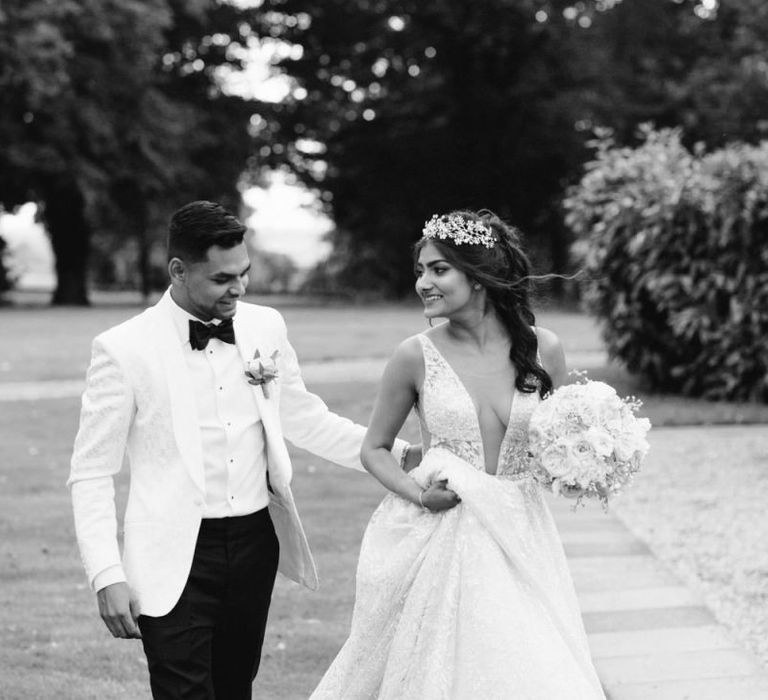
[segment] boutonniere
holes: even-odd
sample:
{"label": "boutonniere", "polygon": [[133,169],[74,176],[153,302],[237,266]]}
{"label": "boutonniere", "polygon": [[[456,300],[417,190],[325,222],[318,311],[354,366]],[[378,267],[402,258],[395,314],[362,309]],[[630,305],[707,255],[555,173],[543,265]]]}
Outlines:
{"label": "boutonniere", "polygon": [[258,348],[254,354],[253,359],[248,362],[247,368],[245,374],[250,384],[259,386],[260,384],[265,398],[269,399],[269,382],[274,381],[278,376],[278,370],[276,360],[280,350],[275,350],[270,356],[268,360],[262,360]]}

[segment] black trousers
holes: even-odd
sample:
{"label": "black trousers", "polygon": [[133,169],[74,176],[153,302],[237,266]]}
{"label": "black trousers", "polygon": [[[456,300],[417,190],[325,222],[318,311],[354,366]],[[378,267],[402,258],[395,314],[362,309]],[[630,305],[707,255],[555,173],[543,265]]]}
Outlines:
{"label": "black trousers", "polygon": [[250,515],[202,521],[189,578],[178,602],[168,614],[160,617],[140,616],[138,622],[148,663],[152,696],[156,700],[251,700],[251,688],[258,669],[271,597],[278,564],[279,546],[267,508]]}

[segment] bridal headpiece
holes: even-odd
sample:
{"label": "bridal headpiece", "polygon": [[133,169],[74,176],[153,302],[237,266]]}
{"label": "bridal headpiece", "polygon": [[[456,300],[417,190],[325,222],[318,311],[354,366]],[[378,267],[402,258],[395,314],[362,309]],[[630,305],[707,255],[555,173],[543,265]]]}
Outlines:
{"label": "bridal headpiece", "polygon": [[456,245],[466,244],[475,245],[483,245],[488,248],[493,248],[496,241],[489,227],[481,221],[466,219],[459,215],[451,214],[449,215],[433,215],[423,228],[423,236],[427,239],[452,239]]}

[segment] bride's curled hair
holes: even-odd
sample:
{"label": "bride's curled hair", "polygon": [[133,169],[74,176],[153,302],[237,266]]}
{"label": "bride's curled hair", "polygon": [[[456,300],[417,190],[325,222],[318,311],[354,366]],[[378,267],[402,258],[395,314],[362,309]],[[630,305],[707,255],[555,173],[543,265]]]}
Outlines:
{"label": "bride's curled hair", "polygon": [[530,304],[531,286],[531,264],[523,249],[518,230],[502,221],[496,214],[485,208],[476,212],[467,210],[458,210],[448,213],[446,217],[458,216],[469,222],[482,222],[490,231],[494,242],[490,247],[479,243],[456,242],[452,237],[422,237],[415,245],[415,257],[427,243],[432,243],[452,266],[466,274],[471,283],[478,283],[486,290],[487,300],[508,332],[511,341],[510,358],[516,369],[516,389],[526,393],[538,392],[543,396],[552,390],[553,384],[550,376],[537,360],[538,340],[534,329],[535,317]]}

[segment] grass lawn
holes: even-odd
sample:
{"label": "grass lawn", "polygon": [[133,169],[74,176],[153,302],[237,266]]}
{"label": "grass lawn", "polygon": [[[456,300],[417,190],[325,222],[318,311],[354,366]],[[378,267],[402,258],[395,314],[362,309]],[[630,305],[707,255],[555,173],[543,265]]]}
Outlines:
{"label": "grass lawn", "polygon": [[[7,382],[83,379],[89,361],[91,340],[97,333],[138,313],[143,308],[136,304],[113,303],[91,308],[66,308],[54,309],[44,306],[0,307],[0,383]],[[387,358],[401,340],[427,327],[418,304],[386,304],[366,306],[334,305],[327,306],[299,305],[284,299],[277,299],[278,307],[286,318],[290,338],[302,362],[363,358]],[[615,363],[583,363],[580,358],[601,355],[603,347],[595,322],[583,313],[547,310],[536,315],[538,324],[556,331],[561,338],[570,366],[587,370],[590,378],[609,382],[622,395],[636,395],[645,402],[644,413],[657,425],[682,425],[756,423],[768,423],[768,405],[702,401],[649,392],[636,379]],[[274,303],[269,299],[254,299],[263,303]]]}
{"label": "grass lawn", "polygon": [[[64,486],[80,403],[74,398],[0,404],[0,696],[3,700],[52,699],[142,700],[149,697],[143,653],[138,642],[113,640],[97,616],[94,596],[86,587],[74,539],[68,494]],[[313,594],[280,578],[276,589],[256,696],[273,700],[305,699],[345,637],[351,617],[356,557],[365,523],[385,491],[368,476],[341,469],[294,450],[296,476],[294,490],[321,574],[322,590]],[[90,340],[95,333],[134,314],[138,309],[128,304],[84,309],[52,309],[40,307],[0,309],[0,382],[81,378],[87,365]],[[419,308],[411,306],[337,307],[328,308],[285,305],[284,313],[301,360],[307,361],[346,357],[386,357],[401,338],[425,328]],[[611,365],[591,368],[590,377],[609,380],[623,393],[635,393],[646,399],[645,411],[657,425],[742,422],[768,422],[768,407],[732,404],[716,404],[644,394],[627,374]],[[567,350],[584,353],[599,351],[601,344],[593,323],[577,313],[543,312],[539,322],[559,333]],[[334,410],[365,423],[376,389],[375,382],[322,384],[315,387]],[[125,499],[125,474],[118,482],[119,499]],[[406,437],[416,437],[413,422],[406,425]]]}
{"label": "grass lawn", "polygon": [[[87,589],[75,542],[68,492],[65,487],[72,441],[77,425],[78,400],[71,399],[17,403],[12,411],[3,410],[0,426],[0,668],[3,672],[0,696],[4,700],[54,699],[59,700],[140,700],[149,697],[145,662],[139,641],[113,640],[97,615],[94,595]],[[355,562],[365,523],[385,491],[368,476],[337,467],[294,449],[295,493],[323,580],[321,592],[312,593],[280,577],[277,584],[256,696],[273,700],[305,699],[337,650],[348,629],[353,599]],[[366,421],[376,386],[344,383],[317,387],[333,408],[359,421]],[[119,504],[124,501],[127,483],[124,473],[118,481]],[[410,422],[405,433],[415,439],[415,426]]]}

